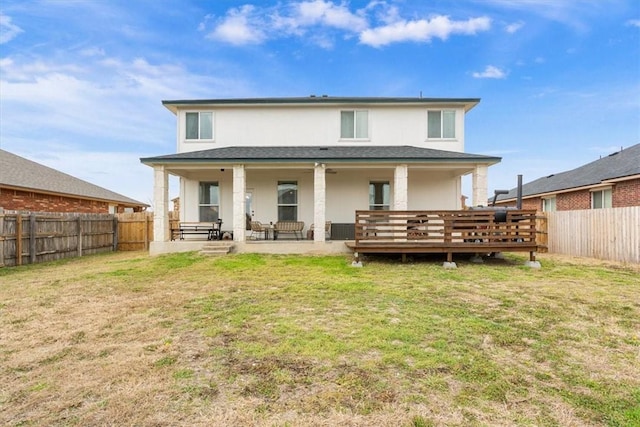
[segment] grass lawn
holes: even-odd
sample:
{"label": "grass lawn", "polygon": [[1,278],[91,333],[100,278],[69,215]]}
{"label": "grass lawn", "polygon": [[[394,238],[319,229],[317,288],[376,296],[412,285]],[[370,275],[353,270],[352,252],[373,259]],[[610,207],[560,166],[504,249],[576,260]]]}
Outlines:
{"label": "grass lawn", "polygon": [[640,267],[541,255],[542,270],[523,268],[524,258],[515,256],[478,265],[458,260],[458,270],[443,270],[441,259],[417,259],[409,264],[382,258],[369,258],[363,268],[352,268],[348,257],[238,255],[210,258],[191,253],[150,258],[145,253],[114,253],[39,265],[0,269],[0,424],[11,426],[61,425],[216,426],[493,426],[497,425],[564,426],[640,426]]}

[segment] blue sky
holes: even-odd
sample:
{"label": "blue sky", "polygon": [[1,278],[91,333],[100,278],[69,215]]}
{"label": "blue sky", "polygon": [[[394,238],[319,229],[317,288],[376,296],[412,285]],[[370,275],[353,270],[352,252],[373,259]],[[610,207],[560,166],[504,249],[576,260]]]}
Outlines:
{"label": "blue sky", "polygon": [[[94,0],[3,0],[0,6],[0,148],[41,163],[149,204],[152,200],[152,169],[139,163],[139,158],[175,152],[175,119],[160,101],[170,99],[328,95],[335,96],[412,96],[481,98],[481,103],[466,115],[466,152],[502,156],[502,163],[489,169],[489,190],[515,187],[517,174],[523,174],[525,182],[575,167],[640,142],[640,0],[413,0],[357,1],[323,0],[296,1]],[[463,192],[470,196],[470,180],[465,180]]]}

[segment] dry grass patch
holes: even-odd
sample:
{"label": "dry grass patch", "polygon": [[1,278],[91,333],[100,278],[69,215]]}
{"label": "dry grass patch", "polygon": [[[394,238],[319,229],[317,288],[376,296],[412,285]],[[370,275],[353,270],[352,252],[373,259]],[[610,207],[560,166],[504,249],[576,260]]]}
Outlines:
{"label": "dry grass patch", "polygon": [[629,426],[640,424],[640,379],[636,371],[640,361],[640,267],[544,255],[541,270],[523,268],[519,256],[478,265],[461,262],[458,270],[443,270],[440,261],[417,259],[407,264],[383,258],[370,258],[362,269],[351,268],[347,258],[241,255],[207,258],[191,253],[152,258],[142,253],[116,253],[41,265],[0,270],[0,422],[4,425],[263,425],[267,426],[368,425],[394,426],[469,425],[593,425]]}

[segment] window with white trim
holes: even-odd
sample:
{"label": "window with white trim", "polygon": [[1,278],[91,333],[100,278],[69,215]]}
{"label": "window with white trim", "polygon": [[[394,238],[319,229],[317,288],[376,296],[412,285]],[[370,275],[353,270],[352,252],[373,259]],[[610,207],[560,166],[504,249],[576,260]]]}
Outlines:
{"label": "window with white trim", "polygon": [[596,191],[592,191],[591,196],[591,201],[592,201],[591,205],[592,209],[612,208],[612,188],[605,189]]}
{"label": "window with white trim", "polygon": [[390,187],[389,182],[383,181],[379,182],[370,182],[369,187],[369,210],[389,210],[390,204]]}
{"label": "window with white trim", "polygon": [[553,197],[543,198],[542,201],[542,208],[543,212],[551,212],[556,211],[556,198],[554,195]]}
{"label": "window with white trim", "polygon": [[341,118],[340,139],[365,139],[369,138],[368,129],[368,110],[345,110],[341,112]]}
{"label": "window with white trim", "polygon": [[428,139],[451,139],[455,138],[455,122],[456,110],[429,110],[427,113],[427,135]]}
{"label": "window with white trim", "polygon": [[200,182],[199,187],[199,222],[216,222],[219,218],[219,208],[220,210],[219,201],[220,200],[219,193],[219,187],[218,182]]}
{"label": "window with white trim", "polygon": [[278,181],[278,186],[277,190],[278,194],[278,221],[297,221],[298,196],[298,186],[297,181]]}
{"label": "window with white trim", "polygon": [[185,112],[185,139],[190,141],[205,140],[213,140],[213,112]]}

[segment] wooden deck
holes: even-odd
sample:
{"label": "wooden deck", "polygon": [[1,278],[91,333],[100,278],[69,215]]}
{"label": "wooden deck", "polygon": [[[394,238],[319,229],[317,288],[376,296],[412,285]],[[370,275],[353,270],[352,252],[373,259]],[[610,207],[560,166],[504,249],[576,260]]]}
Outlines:
{"label": "wooden deck", "polygon": [[536,243],[536,210],[509,210],[498,212],[486,210],[403,211],[369,211],[356,211],[355,228],[355,242],[346,244],[354,251],[363,254],[376,253],[402,254],[403,258],[407,254],[443,253],[447,255],[447,261],[452,263],[453,253],[474,253],[513,252],[518,251],[529,252],[531,261],[535,261]]}

